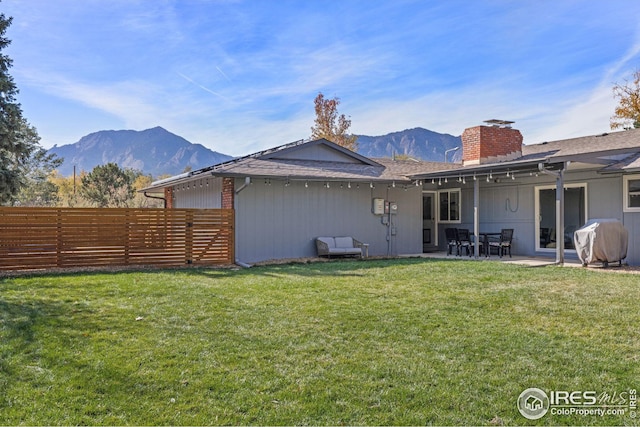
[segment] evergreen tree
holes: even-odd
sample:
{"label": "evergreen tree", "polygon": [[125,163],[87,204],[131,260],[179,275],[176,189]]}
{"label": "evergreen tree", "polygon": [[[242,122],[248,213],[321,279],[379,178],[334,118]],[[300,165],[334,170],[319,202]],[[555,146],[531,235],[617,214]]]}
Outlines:
{"label": "evergreen tree", "polygon": [[91,204],[97,207],[128,207],[135,196],[135,190],[134,183],[136,174],[133,171],[121,169],[116,163],[106,163],[108,164],[96,166],[89,174],[82,177],[79,193],[81,197]]}
{"label": "evergreen tree", "polygon": [[50,178],[54,177],[55,168],[59,167],[62,163],[62,159],[58,158],[55,154],[49,154],[42,147],[34,151],[24,169],[23,180],[23,185],[13,201],[13,205],[26,206],[57,206],[59,201],[58,191],[58,187]]}
{"label": "evergreen tree", "polygon": [[22,117],[21,105],[17,102],[16,97],[18,90],[12,77],[8,72],[12,65],[12,59],[2,53],[11,42],[6,36],[6,31],[12,22],[12,18],[7,18],[4,14],[0,14],[0,204],[6,204],[11,202],[24,184],[25,168],[30,158],[39,147],[39,137],[36,130]]}

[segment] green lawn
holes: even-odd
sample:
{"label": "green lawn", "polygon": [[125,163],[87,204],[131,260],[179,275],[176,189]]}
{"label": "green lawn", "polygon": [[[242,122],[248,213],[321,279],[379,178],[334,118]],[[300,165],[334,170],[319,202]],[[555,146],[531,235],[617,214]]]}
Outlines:
{"label": "green lawn", "polygon": [[189,269],[185,270],[49,275],[0,279],[0,424],[55,425],[201,425],[205,424],[314,425],[420,425],[563,424],[638,425],[630,415],[605,417],[547,415],[534,422],[521,416],[515,404],[524,388],[619,393],[640,388],[640,275],[593,272],[579,268],[528,268],[491,262],[410,259],[406,260],[354,261],[260,267],[243,270]]}

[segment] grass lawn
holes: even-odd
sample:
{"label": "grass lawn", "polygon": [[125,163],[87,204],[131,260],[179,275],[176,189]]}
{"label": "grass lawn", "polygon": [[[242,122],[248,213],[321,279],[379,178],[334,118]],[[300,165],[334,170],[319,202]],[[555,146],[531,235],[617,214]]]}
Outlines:
{"label": "grass lawn", "polygon": [[561,424],[638,425],[631,416],[583,416],[547,415],[536,421],[526,420],[515,405],[521,391],[534,386],[544,390],[595,391],[625,398],[629,389],[640,389],[640,275],[593,272],[578,268],[528,268],[491,262],[409,259],[376,261],[353,261],[261,267],[237,271],[197,269],[164,271],[47,275],[0,279],[0,424],[40,425],[200,425],[204,424],[319,425],[453,425],[556,425]]}

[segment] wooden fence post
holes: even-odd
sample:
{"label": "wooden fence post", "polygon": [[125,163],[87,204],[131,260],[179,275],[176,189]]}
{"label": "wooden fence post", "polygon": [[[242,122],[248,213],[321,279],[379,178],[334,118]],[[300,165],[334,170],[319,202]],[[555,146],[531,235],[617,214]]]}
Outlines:
{"label": "wooden fence post", "polygon": [[187,211],[186,214],[185,242],[185,264],[193,264],[193,226],[194,216],[192,211]]}
{"label": "wooden fence post", "polygon": [[62,267],[63,260],[62,259],[62,246],[63,248],[62,236],[63,232],[62,227],[63,227],[62,222],[63,215],[61,209],[56,209],[56,267]]}
{"label": "wooden fence post", "polygon": [[124,248],[124,264],[129,266],[129,259],[131,243],[132,238],[131,237],[131,210],[126,208],[125,213],[124,236],[123,240]]}

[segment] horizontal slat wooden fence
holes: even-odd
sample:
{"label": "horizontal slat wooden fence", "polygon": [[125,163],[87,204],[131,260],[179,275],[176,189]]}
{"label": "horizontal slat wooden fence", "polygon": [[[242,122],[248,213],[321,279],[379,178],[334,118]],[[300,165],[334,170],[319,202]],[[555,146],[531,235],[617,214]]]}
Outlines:
{"label": "horizontal slat wooden fence", "polygon": [[1,207],[0,212],[0,270],[18,270],[73,267],[151,265],[166,266],[230,264],[234,262],[234,211],[230,209],[177,209],[81,208],[27,208]]}

